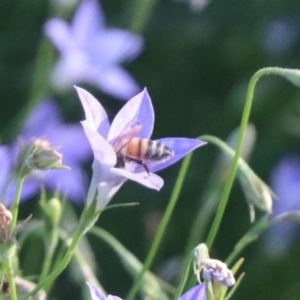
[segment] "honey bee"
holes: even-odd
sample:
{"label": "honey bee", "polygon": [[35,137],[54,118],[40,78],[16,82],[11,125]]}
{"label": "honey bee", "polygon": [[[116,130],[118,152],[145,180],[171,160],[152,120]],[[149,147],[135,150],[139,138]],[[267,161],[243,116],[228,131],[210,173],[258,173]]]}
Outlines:
{"label": "honey bee", "polygon": [[124,168],[126,161],[132,161],[138,164],[142,165],[148,174],[150,173],[149,169],[145,161],[162,161],[171,158],[175,153],[165,145],[159,142],[150,139],[142,138],[137,137],[141,130],[141,123],[137,122],[134,126],[125,128],[118,137],[113,143],[112,146],[117,156],[117,162],[115,167],[120,168]]}

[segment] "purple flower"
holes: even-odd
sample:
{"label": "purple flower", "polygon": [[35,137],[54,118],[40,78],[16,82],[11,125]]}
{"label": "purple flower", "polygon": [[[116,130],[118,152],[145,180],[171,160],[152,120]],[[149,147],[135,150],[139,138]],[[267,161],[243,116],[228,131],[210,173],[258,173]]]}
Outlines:
{"label": "purple flower", "polygon": [[[289,155],[280,161],[278,165],[273,169],[271,180],[271,188],[278,197],[278,201],[274,201],[273,206],[273,212],[272,216],[275,217],[286,212],[291,212],[296,210],[300,210],[300,159],[293,155]],[[269,229],[266,236],[267,245],[271,252],[275,254],[283,253],[288,250],[290,245],[297,237],[296,231],[297,233],[298,224],[287,222],[286,223],[276,224]]]}
{"label": "purple flower", "polygon": [[167,160],[147,160],[146,164],[150,172],[146,172],[145,167],[135,162],[126,160],[123,168],[116,168],[117,156],[113,146],[117,142],[118,138],[126,132],[126,129],[132,129],[136,124],[140,124],[140,130],[135,137],[147,139],[151,137],[154,125],[154,113],[150,97],[146,89],[129,100],[118,113],[110,126],[106,112],[99,102],[89,93],[82,88],[76,87],[79,97],[84,109],[86,118],[82,123],[86,135],[89,141],[94,154],[93,171],[93,175],[88,196],[88,203],[91,202],[98,189],[98,209],[105,207],[116,192],[125,181],[129,179],[137,182],[149,188],[159,190],[163,185],[163,179],[159,176],[153,173],[165,168],[176,162],[191,151],[205,144],[205,143],[197,139],[179,138],[164,138],[156,141],[169,148],[173,152],[173,156]]}
{"label": "purple flower", "polygon": [[[63,163],[71,168],[71,170],[32,171],[26,178],[22,192],[22,200],[29,198],[39,191],[41,184],[44,184],[49,189],[58,191],[72,201],[79,202],[84,200],[83,179],[82,172],[80,168],[81,164],[87,161],[91,156],[90,148],[82,129],[80,125],[76,124],[64,124],[59,114],[58,109],[54,102],[46,100],[38,104],[28,117],[20,134],[22,141],[27,142],[32,138],[37,138],[41,137],[45,138],[54,146],[60,146],[59,151],[63,156]],[[6,181],[11,174],[19,148],[18,142],[14,142],[11,146],[2,146],[0,151],[1,159],[0,163],[6,165],[1,169],[4,170],[0,177],[6,177],[1,180],[1,184]],[[2,193],[6,194],[7,202],[11,202],[15,192],[15,181],[12,180],[7,191],[3,191],[3,187],[1,187]]]}
{"label": "purple flower", "polygon": [[205,289],[205,284],[203,283],[201,283],[187,291],[186,293],[179,298],[179,300],[206,300]]}
{"label": "purple flower", "polygon": [[97,0],[83,0],[75,12],[71,25],[63,20],[54,18],[48,21],[44,26],[45,33],[61,54],[60,58],[54,69],[52,79],[54,86],[63,89],[71,88],[73,84],[85,82],[96,86],[106,93],[118,98],[125,100],[137,93],[140,89],[136,83],[128,73],[118,65],[123,61],[135,59],[140,54],[143,44],[142,38],[123,29],[111,29],[105,28],[104,16]]}
{"label": "purple flower", "polygon": [[105,296],[105,295],[101,290],[101,289],[94,285],[88,282],[87,283],[88,287],[89,287],[92,299],[93,300],[122,300],[122,299],[116,296],[112,296],[112,295]]}

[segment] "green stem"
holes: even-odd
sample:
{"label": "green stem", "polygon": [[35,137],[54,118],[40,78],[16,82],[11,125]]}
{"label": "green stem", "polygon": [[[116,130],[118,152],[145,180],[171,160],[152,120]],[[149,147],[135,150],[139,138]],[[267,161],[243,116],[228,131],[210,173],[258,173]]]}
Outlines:
{"label": "green stem", "polygon": [[280,68],[263,68],[256,72],[252,77],[249,84],[245,104],[241,121],[237,144],[234,157],[231,166],[227,182],[226,182],[216,214],[206,242],[208,248],[211,248],[215,239],[221,223],[225,210],[233,183],[234,181],[238,166],[238,162],[241,152],[243,144],[245,134],[250,114],[256,84],[259,78],[265,75],[273,74],[278,75],[282,75],[283,70]]}
{"label": "green stem", "polygon": [[86,206],[81,218],[79,225],[73,236],[72,240],[68,249],[62,260],[58,264],[54,270],[46,277],[41,280],[30,294],[28,294],[26,298],[27,300],[34,296],[38,291],[48,285],[65,269],[72,257],[81,238],[86,232],[94,223],[98,219],[99,214],[95,214],[95,205],[91,204],[90,206]]}
{"label": "green stem", "polygon": [[8,279],[10,294],[10,299],[13,300],[17,300],[17,293],[15,284],[14,275],[12,264],[12,259],[8,259],[6,265],[5,263],[6,273]]}
{"label": "green stem", "polygon": [[[101,287],[101,285],[96,277],[92,268],[87,258],[86,257],[86,253],[83,252],[80,248],[81,247],[77,247],[74,253],[74,257],[82,273],[82,276],[84,280]],[[68,236],[68,235],[65,231],[61,230],[60,229],[59,235],[62,241],[63,242],[64,242],[66,247],[70,246],[65,242]],[[90,232],[92,232],[95,227],[94,227],[92,228],[91,228]]]}
{"label": "green stem", "polygon": [[[12,208],[12,220],[10,224],[10,231],[12,232],[15,230],[17,222],[18,217],[18,213],[20,200],[22,188],[25,178],[25,176],[19,175],[17,183],[17,187],[15,196],[13,201]],[[22,173],[21,171],[20,173]]]}
{"label": "green stem", "polygon": [[190,270],[191,263],[193,259],[193,253],[191,253],[187,258],[185,261],[184,268],[183,272],[182,273],[181,279],[178,285],[178,287],[174,295],[173,300],[175,300],[179,299],[179,298],[182,293],[186,283],[187,282]]}
{"label": "green stem", "polygon": [[268,221],[269,215],[265,215],[243,236],[235,246],[232,252],[228,257],[225,262],[229,265],[233,262],[242,251],[251,243],[256,240],[261,233],[263,231],[269,226],[269,222]]}
{"label": "green stem", "polygon": [[[114,250],[119,257],[123,265],[128,272],[134,276],[142,269],[142,263],[129,251],[113,236],[108,232],[101,228],[94,226],[89,233],[93,234],[97,237],[101,238],[104,241]],[[160,293],[160,299],[167,299],[162,294],[162,289],[161,291],[160,286],[169,293],[173,294],[175,289],[162,280],[156,277],[150,272],[148,271],[145,275],[143,280],[145,285],[149,288],[144,289],[145,295],[147,290],[150,292],[149,295],[156,299],[155,296],[158,293]],[[157,288],[157,283],[159,283],[159,288]]]}
{"label": "green stem", "polygon": [[134,297],[140,286],[144,275],[150,267],[153,261],[158,249],[172,214],[180,194],[183,184],[192,156],[192,154],[185,157],[181,166],[170,200],[166,210],[162,219],[160,223],[152,244],[142,269],[138,275],[126,299],[126,300],[130,300],[134,299]]}
{"label": "green stem", "polygon": [[54,255],[58,241],[59,236],[58,235],[57,226],[56,228],[52,228],[50,239],[46,241],[47,248],[45,260],[44,260],[41,273],[39,282],[41,282],[41,280],[47,276],[50,270]]}
{"label": "green stem", "polygon": [[131,24],[129,28],[129,30],[130,30],[136,33],[141,33],[144,29],[149,20],[151,15],[158,0],[147,0],[139,1],[141,0],[136,0],[134,4],[134,5],[131,4],[131,8],[132,10],[132,5],[134,8],[134,15],[133,15]]}

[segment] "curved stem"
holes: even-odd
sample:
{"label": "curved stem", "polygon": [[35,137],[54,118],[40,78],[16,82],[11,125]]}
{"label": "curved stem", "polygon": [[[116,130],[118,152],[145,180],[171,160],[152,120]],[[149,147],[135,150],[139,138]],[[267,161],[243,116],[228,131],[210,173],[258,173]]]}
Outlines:
{"label": "curved stem", "polygon": [[247,246],[258,238],[258,237],[269,225],[268,219],[269,215],[265,215],[251,228],[249,230],[238,242],[235,246],[232,252],[225,261],[230,266],[237,257]]}
{"label": "curved stem", "polygon": [[152,244],[149,252],[145,261],[142,269],[138,275],[126,299],[130,300],[134,299],[136,293],[141,285],[142,281],[144,275],[150,267],[153,261],[158,249],[170,219],[173,212],[183,185],[184,179],[186,175],[192,156],[192,154],[185,157],[181,166],[170,200],[166,210],[162,219],[160,223]]}
{"label": "curved stem", "polygon": [[278,75],[283,75],[284,69],[280,68],[263,68],[256,72],[252,77],[249,84],[245,104],[241,121],[240,129],[238,137],[237,144],[234,157],[231,166],[229,173],[228,179],[224,188],[218,208],[212,226],[208,235],[206,243],[209,249],[211,248],[220,226],[225,210],[234,180],[237,170],[238,166],[238,162],[241,152],[243,144],[245,134],[250,114],[256,84],[259,78],[265,75],[273,74]]}

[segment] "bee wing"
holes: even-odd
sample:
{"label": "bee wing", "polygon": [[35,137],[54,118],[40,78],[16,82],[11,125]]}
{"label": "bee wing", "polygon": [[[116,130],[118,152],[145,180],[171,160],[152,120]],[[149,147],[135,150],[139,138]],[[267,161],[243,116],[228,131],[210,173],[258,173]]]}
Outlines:
{"label": "bee wing", "polygon": [[132,126],[128,126],[124,128],[124,129],[116,139],[113,143],[112,146],[114,149],[116,153],[120,152],[122,148],[123,148],[135,137],[140,133],[141,129],[141,124],[139,121]]}

